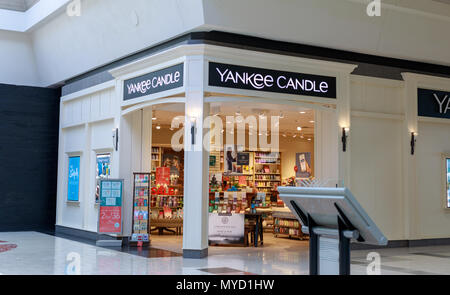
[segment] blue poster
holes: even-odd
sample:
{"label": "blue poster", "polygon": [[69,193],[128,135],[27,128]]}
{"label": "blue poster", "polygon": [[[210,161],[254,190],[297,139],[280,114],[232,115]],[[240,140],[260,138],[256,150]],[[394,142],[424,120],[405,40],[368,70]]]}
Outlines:
{"label": "blue poster", "polygon": [[73,201],[78,202],[79,200],[79,178],[80,162],[80,158],[79,156],[77,157],[70,157],[69,160],[69,164],[68,171],[69,169],[68,178],[68,201]]}
{"label": "blue poster", "polygon": [[446,159],[447,173],[447,207],[450,208],[450,158],[448,158]]}

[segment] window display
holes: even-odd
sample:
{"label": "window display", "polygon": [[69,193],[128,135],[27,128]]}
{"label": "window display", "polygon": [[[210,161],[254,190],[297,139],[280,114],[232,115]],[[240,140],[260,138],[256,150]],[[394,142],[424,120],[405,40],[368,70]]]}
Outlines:
{"label": "window display", "polygon": [[[262,240],[261,228],[265,231],[273,233],[275,237],[304,238],[300,224],[292,222],[296,219],[291,216],[285,216],[274,218],[274,213],[284,209],[285,205],[278,197],[277,187],[289,184],[282,176],[282,152],[243,151],[239,147],[225,144],[223,154],[223,165],[216,165],[210,172],[209,178],[210,182],[209,207],[210,218],[216,218],[217,216],[242,214],[246,216],[244,225],[247,229],[251,228],[250,219],[257,215],[260,219],[261,225],[258,230]],[[303,177],[312,177],[312,152],[300,152],[290,151],[283,163],[292,163],[292,173],[300,171]],[[223,242],[214,241],[214,245],[223,244]],[[296,177],[292,176],[294,185]]]}
{"label": "window display", "polygon": [[450,158],[446,158],[446,186],[447,204],[447,208],[450,208]]}
{"label": "window display", "polygon": [[80,156],[76,156],[74,157],[69,157],[68,170],[68,181],[67,200],[70,202],[78,202],[79,200],[79,184],[80,174],[79,176],[80,170]]}
{"label": "window display", "polygon": [[109,154],[97,154],[96,157],[96,187],[95,198],[96,202],[99,202],[100,185],[100,181],[109,177],[111,172],[110,170],[111,168],[111,154],[107,153]]}

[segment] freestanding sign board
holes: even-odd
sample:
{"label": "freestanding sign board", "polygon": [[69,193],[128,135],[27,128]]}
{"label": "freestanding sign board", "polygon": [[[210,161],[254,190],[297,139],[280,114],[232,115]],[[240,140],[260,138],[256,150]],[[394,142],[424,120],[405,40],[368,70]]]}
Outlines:
{"label": "freestanding sign board", "polygon": [[240,245],[244,244],[245,215],[233,213],[225,214],[209,213],[209,243],[217,245]]}
{"label": "freestanding sign board", "polygon": [[100,205],[99,210],[98,229],[98,233],[107,234],[122,234],[122,219],[123,187],[123,180],[117,179],[109,179],[107,180],[101,180],[100,185]]}
{"label": "freestanding sign board", "polygon": [[302,224],[302,231],[310,235],[310,274],[314,275],[321,274],[337,274],[346,275],[350,274],[350,241],[374,245],[387,245],[387,239],[356,200],[348,188],[301,187],[277,187],[281,198]]}

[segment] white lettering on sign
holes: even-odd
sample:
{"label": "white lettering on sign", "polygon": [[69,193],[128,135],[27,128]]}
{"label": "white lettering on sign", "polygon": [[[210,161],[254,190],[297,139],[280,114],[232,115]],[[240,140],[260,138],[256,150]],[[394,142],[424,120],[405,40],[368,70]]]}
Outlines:
{"label": "white lettering on sign", "polygon": [[146,93],[151,89],[155,89],[159,87],[170,85],[176,83],[180,81],[181,74],[179,71],[175,71],[177,72],[167,74],[165,75],[154,77],[150,80],[146,80],[136,83],[132,83],[128,85],[127,86],[129,96],[130,94],[139,93],[145,94]]}
{"label": "white lettering on sign", "polygon": [[[229,69],[225,69],[222,73],[218,67],[216,69],[219,75],[222,83],[226,83],[231,82],[235,84],[241,83],[245,85],[249,85],[256,89],[271,88],[274,84],[275,80],[272,75],[252,74],[247,73],[249,72],[242,72],[242,73],[230,71]],[[326,93],[329,91],[329,87],[328,83],[324,81],[320,82],[314,81],[308,79],[288,78],[284,76],[279,76],[276,80],[276,85],[281,89],[285,89],[300,90],[310,92],[322,93]]]}
{"label": "white lettering on sign", "polygon": [[[440,114],[447,114],[447,111],[450,111],[450,99],[448,95],[445,95],[441,100],[435,92],[434,94],[433,94],[439,106],[439,110]],[[444,105],[446,103],[445,107],[444,109]]]}

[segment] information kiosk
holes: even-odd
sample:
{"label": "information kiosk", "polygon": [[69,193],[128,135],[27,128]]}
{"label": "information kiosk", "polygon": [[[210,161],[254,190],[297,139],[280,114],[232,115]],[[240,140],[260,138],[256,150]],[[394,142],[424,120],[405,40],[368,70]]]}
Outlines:
{"label": "information kiosk", "polygon": [[331,275],[335,274],[350,275],[350,244],[351,240],[361,243],[376,245],[387,245],[387,239],[356,200],[348,188],[299,187],[278,187],[281,198],[302,224],[302,231],[310,235],[310,275]]}

